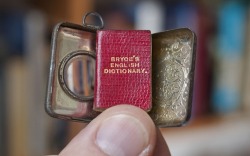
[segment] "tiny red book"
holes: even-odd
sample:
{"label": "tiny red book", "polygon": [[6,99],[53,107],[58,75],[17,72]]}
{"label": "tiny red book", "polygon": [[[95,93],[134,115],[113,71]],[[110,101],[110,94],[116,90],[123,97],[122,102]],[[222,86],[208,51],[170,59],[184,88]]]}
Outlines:
{"label": "tiny red book", "polygon": [[96,75],[94,93],[94,110],[98,111],[102,111],[110,107],[121,104],[127,104],[136,106],[146,111],[150,111],[151,107],[152,107],[151,100],[152,95],[151,90],[151,34],[149,30],[98,30],[97,33],[96,60]]}

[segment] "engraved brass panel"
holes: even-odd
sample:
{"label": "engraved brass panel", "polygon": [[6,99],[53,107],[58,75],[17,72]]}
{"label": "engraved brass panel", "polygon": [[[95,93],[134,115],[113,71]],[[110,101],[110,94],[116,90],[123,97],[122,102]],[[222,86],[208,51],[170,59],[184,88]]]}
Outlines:
{"label": "engraved brass panel", "polygon": [[184,28],[157,33],[152,35],[152,46],[153,50],[152,55],[152,84],[153,100],[152,98],[153,106],[152,110],[149,114],[154,121],[157,126],[163,127],[176,126],[180,126],[184,124],[190,117],[191,112],[193,83],[194,76],[195,54],[195,48],[196,38],[193,32],[186,28]]}

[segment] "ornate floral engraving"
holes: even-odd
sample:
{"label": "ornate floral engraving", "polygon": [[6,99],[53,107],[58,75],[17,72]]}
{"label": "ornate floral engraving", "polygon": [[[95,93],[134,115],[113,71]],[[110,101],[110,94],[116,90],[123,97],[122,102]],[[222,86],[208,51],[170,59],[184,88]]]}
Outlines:
{"label": "ornate floral engraving", "polygon": [[156,124],[164,126],[177,126],[183,124],[185,121],[189,112],[189,108],[190,92],[190,83],[193,78],[192,70],[193,56],[193,48],[194,40],[193,33],[187,29],[181,30],[177,30],[166,32],[163,37],[160,33],[152,36],[155,41],[153,43],[153,76],[152,74],[153,82],[153,106],[152,110],[150,114]]}

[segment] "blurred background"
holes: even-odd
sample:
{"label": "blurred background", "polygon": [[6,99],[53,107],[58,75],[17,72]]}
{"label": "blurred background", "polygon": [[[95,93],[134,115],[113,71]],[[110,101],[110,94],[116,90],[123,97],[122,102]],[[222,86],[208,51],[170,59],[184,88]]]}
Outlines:
{"label": "blurred background", "polygon": [[93,0],[55,0],[51,1],[35,0],[10,0],[6,1],[0,0],[0,155],[7,156],[28,156],[52,154],[58,154],[67,143],[74,136],[85,126],[81,123],[67,122],[49,117],[44,110],[45,96],[49,66],[51,33],[56,23],[64,21],[81,24],[83,15],[89,11],[95,11],[101,14],[104,20],[106,29],[150,29],[152,33],[176,28],[187,27],[194,31],[197,35],[197,52],[192,117],[190,121],[185,127],[177,128],[166,128],[161,130],[169,146],[172,156],[245,156],[250,155],[250,94],[250,48],[250,5],[248,0],[169,0],[107,0],[103,1]]}

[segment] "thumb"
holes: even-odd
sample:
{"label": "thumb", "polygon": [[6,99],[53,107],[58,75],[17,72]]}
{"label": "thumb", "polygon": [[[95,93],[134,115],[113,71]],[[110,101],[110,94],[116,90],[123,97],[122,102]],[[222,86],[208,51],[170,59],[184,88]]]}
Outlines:
{"label": "thumb", "polygon": [[153,155],[155,147],[157,135],[156,129],[154,124],[151,119],[147,114],[147,113],[136,107],[128,105],[119,105],[108,109],[102,113],[96,118],[75,137],[64,149],[59,155],[64,156],[75,155],[73,156],[84,155],[96,155],[100,156],[104,155],[117,156],[124,156]]}

